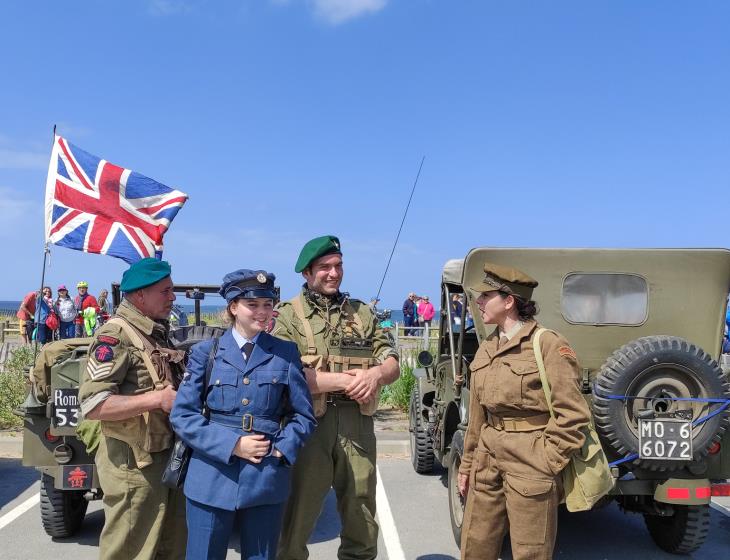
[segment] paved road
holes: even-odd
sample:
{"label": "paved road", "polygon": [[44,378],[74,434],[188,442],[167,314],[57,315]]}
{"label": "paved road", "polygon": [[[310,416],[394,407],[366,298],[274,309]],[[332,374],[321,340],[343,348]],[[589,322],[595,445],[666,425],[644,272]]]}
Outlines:
{"label": "paved road", "polygon": [[[458,550],[451,535],[445,486],[445,474],[442,470],[426,477],[414,474],[407,456],[395,455],[379,458],[379,471],[383,491],[379,496],[379,517],[382,525],[379,560],[453,560],[458,558]],[[54,541],[45,535],[40,525],[38,505],[32,499],[38,492],[37,474],[33,469],[21,467],[19,459],[0,458],[0,556],[5,560],[22,560],[50,558],[70,558],[84,560],[97,558],[98,535],[103,523],[103,515],[98,502],[91,504],[82,531],[72,539]],[[670,560],[678,557],[660,552],[649,539],[640,516],[623,514],[613,505],[598,511],[581,514],[562,513],[555,557],[561,560],[600,560],[604,559],[639,560]],[[333,496],[330,496],[312,540],[311,559],[328,560],[336,558],[337,537],[339,525]],[[711,520],[711,535],[704,547],[691,558],[713,560],[726,557],[730,546],[730,517],[713,509]],[[18,506],[30,503],[30,509],[10,521],[19,511]],[[233,541],[229,558],[237,558]],[[502,558],[511,558],[507,549]]]}

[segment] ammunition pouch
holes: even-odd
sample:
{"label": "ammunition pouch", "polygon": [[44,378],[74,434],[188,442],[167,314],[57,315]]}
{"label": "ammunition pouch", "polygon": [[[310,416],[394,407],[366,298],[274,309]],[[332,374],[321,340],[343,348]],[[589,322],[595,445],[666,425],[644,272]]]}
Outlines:
{"label": "ammunition pouch", "polygon": [[127,443],[131,449],[138,468],[142,469],[152,464],[153,460],[151,454],[169,449],[173,442],[173,432],[170,426],[167,415],[160,409],[146,412],[136,417],[115,421],[101,421],[101,430],[104,435]]}

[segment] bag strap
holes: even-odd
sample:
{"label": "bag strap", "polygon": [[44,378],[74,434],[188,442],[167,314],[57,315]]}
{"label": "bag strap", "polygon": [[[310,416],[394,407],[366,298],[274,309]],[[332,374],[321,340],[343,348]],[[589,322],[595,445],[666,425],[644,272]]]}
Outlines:
{"label": "bag strap", "polygon": [[216,337],[208,356],[206,364],[202,396],[203,394],[203,414],[207,419],[209,416],[209,411],[207,407],[207,389],[210,383],[214,361],[218,349],[220,337]]}
{"label": "bag strap", "polygon": [[547,377],[540,344],[541,334],[549,330],[541,327],[537,330],[533,340],[533,346],[542,386],[548,405],[551,418],[555,419],[551,397],[551,389]]}
{"label": "bag strap", "polygon": [[120,326],[130,339],[134,347],[141,351],[142,358],[154,383],[156,390],[162,390],[164,386],[154,365],[146,350],[146,346],[137,330],[127,321],[121,317],[115,317],[106,322],[109,324],[115,324]]}
{"label": "bag strap", "polygon": [[310,322],[305,316],[303,304],[301,298],[301,294],[291,299],[290,301],[295,313],[303,325],[307,342],[307,355],[313,355],[317,354],[316,346],[313,331]]}

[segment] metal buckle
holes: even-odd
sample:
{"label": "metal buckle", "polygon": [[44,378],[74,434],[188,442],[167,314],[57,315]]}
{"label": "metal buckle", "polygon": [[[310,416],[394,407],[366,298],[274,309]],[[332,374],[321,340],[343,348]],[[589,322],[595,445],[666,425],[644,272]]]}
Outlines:
{"label": "metal buckle", "polygon": [[254,419],[253,415],[249,414],[245,414],[242,418],[242,429],[247,432],[251,432],[253,429],[253,423]]}
{"label": "metal buckle", "polygon": [[329,404],[335,404],[335,399],[333,395],[331,395],[333,394],[328,392],[326,398],[326,403]]}

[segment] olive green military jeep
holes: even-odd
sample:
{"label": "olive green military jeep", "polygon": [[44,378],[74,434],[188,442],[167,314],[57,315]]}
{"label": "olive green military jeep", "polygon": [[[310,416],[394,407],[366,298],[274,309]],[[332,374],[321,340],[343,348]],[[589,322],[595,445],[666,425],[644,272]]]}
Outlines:
{"label": "olive green military jeep", "polygon": [[[689,553],[703,544],[709,529],[709,504],[712,495],[727,495],[730,475],[730,432],[726,432],[730,400],[730,384],[721,351],[727,298],[730,287],[730,250],[513,249],[482,248],[472,250],[464,259],[447,261],[442,274],[439,356],[422,355],[411,400],[410,417],[412,463],[418,473],[430,472],[436,458],[448,469],[448,497],[454,536],[459,543],[464,508],[456,483],[468,420],[470,379],[469,366],[480,343],[495,329],[482,323],[473,295],[463,287],[483,277],[484,262],[514,266],[540,281],[533,296],[540,306],[538,322],[565,335],[577,354],[583,372],[582,386],[617,484],[603,504],[615,500],[623,510],[643,514],[650,535],[659,547],[673,553]],[[450,302],[455,293],[466,298],[461,317],[455,318]]]}
{"label": "olive green military jeep", "polygon": [[[43,526],[48,535],[59,538],[71,536],[81,527],[89,500],[100,498],[102,494],[92,455],[87,450],[87,446],[79,437],[80,433],[87,442],[94,440],[93,432],[97,423],[81,421],[78,389],[80,376],[86,365],[86,356],[90,338],[58,341],[44,346],[36,360],[36,366],[29,374],[29,393],[21,408],[24,420],[23,451],[22,465],[35,467],[41,474],[41,518]],[[193,324],[174,328],[170,333],[178,349],[188,350],[196,342],[222,334],[223,328],[204,326],[200,317],[200,304],[206,294],[218,293],[218,286],[206,285],[175,285],[174,292],[183,292],[195,302],[195,320]],[[115,310],[122,299],[118,284],[112,284],[112,297]]]}

